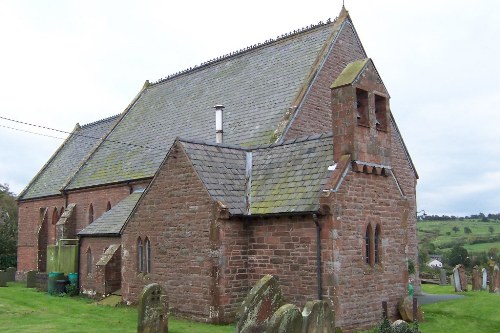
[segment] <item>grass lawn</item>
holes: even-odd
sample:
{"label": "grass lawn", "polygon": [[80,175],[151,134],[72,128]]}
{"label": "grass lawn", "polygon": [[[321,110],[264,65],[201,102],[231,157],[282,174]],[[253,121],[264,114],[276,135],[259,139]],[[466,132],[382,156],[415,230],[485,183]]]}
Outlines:
{"label": "grass lawn", "polygon": [[[22,283],[9,283],[7,288],[0,288],[0,332],[4,333],[13,332],[48,333],[55,332],[76,333],[121,332],[137,332],[137,309],[132,307],[121,307],[115,308],[104,306],[97,306],[88,299],[79,297],[62,297],[50,296],[46,293],[38,292],[34,289],[26,289]],[[234,326],[220,326],[196,323],[169,317],[169,333],[225,333],[234,332]]]}
{"label": "grass lawn", "polygon": [[[458,293],[466,296],[463,298],[435,303],[421,306],[426,320],[418,325],[423,333],[442,333],[446,332],[467,333],[496,333],[500,332],[500,294],[492,294],[485,291],[479,292],[470,292]],[[455,294],[451,286],[423,285],[423,291],[432,294]]]}

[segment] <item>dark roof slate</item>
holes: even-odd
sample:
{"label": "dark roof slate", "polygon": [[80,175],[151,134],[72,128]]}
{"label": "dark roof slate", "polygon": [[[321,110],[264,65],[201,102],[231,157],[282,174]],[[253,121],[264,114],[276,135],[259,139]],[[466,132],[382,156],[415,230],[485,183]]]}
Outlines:
{"label": "dark roof slate", "polygon": [[245,148],[193,141],[180,140],[198,175],[213,198],[225,204],[233,215],[246,215],[247,189],[246,173],[247,165],[247,154],[251,154],[252,158],[250,189],[250,212],[254,215],[285,213],[312,212],[319,210],[319,198],[322,189],[331,173],[327,168],[333,164],[333,137],[331,133],[322,134],[278,144]]}
{"label": "dark roof slate", "polygon": [[141,190],[133,193],[121,201],[110,210],[106,212],[92,223],[77,234],[81,236],[90,236],[113,235],[119,235],[124,225],[141,196],[143,192]]}
{"label": "dark roof slate", "polygon": [[117,120],[118,116],[115,116],[82,126],[76,126],[75,129],[37,175],[33,179],[30,183],[19,196],[19,200],[42,197],[60,194],[60,191],[79,168],[82,162],[99,143],[101,139],[110,129],[113,124]]}
{"label": "dark roof slate", "polygon": [[82,188],[102,184],[152,177],[163,160],[175,138],[179,136],[202,140],[211,140],[215,135],[214,105],[221,104],[225,105],[224,118],[224,141],[245,146],[272,143],[274,130],[306,81],[312,66],[329,37],[338,30],[332,22],[287,37],[214,62],[146,87],[110,134],[108,140],[128,142],[149,148],[132,146],[127,149],[117,149],[117,145],[107,140],[101,145],[69,184],[68,189]]}
{"label": "dark roof slate", "polygon": [[268,148],[255,150],[253,156],[251,203],[251,213],[255,215],[266,214],[308,212],[318,211],[319,207],[319,198],[321,191],[329,176],[328,167],[333,164],[333,138],[332,133],[316,136],[301,140],[294,140],[294,143],[286,143]]}

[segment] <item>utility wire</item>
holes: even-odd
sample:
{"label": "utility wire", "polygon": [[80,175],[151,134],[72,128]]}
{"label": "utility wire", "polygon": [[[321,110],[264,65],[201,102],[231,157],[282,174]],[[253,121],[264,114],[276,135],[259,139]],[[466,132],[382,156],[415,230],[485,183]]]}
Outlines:
{"label": "utility wire", "polygon": [[13,130],[24,132],[32,134],[34,134],[51,138],[57,139],[64,140],[64,138],[56,137],[57,136],[52,136],[40,133],[20,129],[7,126],[3,125],[0,124],[0,128],[1,127]]}
{"label": "utility wire", "polygon": [[[152,147],[141,145],[114,140],[108,139],[104,139],[87,135],[81,134],[74,132],[70,132],[39,125],[21,121],[0,116],[0,119],[34,127],[40,128],[57,132],[67,134],[98,140],[103,140],[103,142],[107,142],[119,144],[128,146],[132,146],[141,148],[145,149],[158,150],[163,152],[166,150],[159,147]],[[2,127],[8,128],[25,132],[36,134],[39,134],[33,132],[13,128],[6,126],[0,125]],[[46,136],[51,137],[53,136],[43,135]],[[57,138],[60,139],[62,138]]]}

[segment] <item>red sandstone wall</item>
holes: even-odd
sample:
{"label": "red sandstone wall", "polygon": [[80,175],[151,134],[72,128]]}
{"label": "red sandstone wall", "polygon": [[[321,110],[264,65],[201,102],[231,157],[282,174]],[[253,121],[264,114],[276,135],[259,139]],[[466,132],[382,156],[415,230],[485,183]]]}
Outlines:
{"label": "red sandstone wall", "polygon": [[[332,297],[336,313],[336,325],[347,331],[363,329],[375,325],[382,317],[381,301],[388,301],[389,315],[395,316],[396,305],[399,299],[407,294],[407,270],[404,252],[405,248],[404,239],[407,232],[404,226],[406,202],[401,196],[393,178],[368,174],[349,172],[337,193],[331,195],[333,217],[330,235],[332,243],[333,260],[325,264],[334,286],[326,293]],[[381,225],[381,264],[377,264],[373,267],[365,263],[365,233],[369,222],[374,229],[377,223]]]}
{"label": "red sandstone wall", "polygon": [[[166,288],[170,310],[190,318],[202,321],[217,321],[216,306],[214,296],[218,291],[213,284],[213,274],[218,272],[219,249],[212,249],[215,242],[211,243],[211,232],[217,233],[218,228],[214,224],[214,204],[206,191],[181,147],[177,145],[171,149],[169,157],[162,166],[125,229],[122,238],[122,291],[124,300],[128,302],[136,302],[138,296],[146,284],[155,282]],[[152,266],[149,274],[137,272],[137,243],[138,237],[150,239],[151,245]],[[213,235],[214,240],[219,236]]]}
{"label": "red sandstone wall", "polygon": [[37,270],[38,246],[38,229],[40,225],[40,208],[48,208],[47,217],[46,234],[42,236],[47,244],[53,244],[55,237],[55,222],[52,221],[52,213],[54,208],[59,209],[64,206],[64,199],[61,197],[54,197],[39,200],[27,201],[22,201],[18,203],[19,216],[18,229],[18,244],[17,267],[17,271],[22,275],[30,270]]}
{"label": "red sandstone wall", "polygon": [[346,65],[358,59],[366,58],[366,56],[358,43],[356,36],[349,24],[346,24],[340,33],[332,51],[305,98],[302,108],[298,112],[289,129],[285,134],[285,139],[291,139],[308,135],[327,132],[332,130],[331,103],[330,97],[331,95],[330,86],[344,69]]}
{"label": "red sandstone wall", "polygon": [[[105,285],[105,267],[97,267],[96,264],[103,255],[107,248],[112,244],[120,244],[120,237],[92,237],[94,238],[85,237],[80,240],[80,269],[79,273],[80,285],[80,292],[90,296],[106,294]],[[93,260],[92,272],[90,274],[87,265],[87,252],[90,248]],[[120,273],[121,267],[115,267]]]}
{"label": "red sandstone wall", "polygon": [[[37,270],[38,244],[38,238],[37,234],[40,221],[40,208],[48,208],[47,217],[46,235],[42,235],[46,244],[55,244],[56,234],[55,224],[58,222],[53,219],[54,209],[58,209],[60,218],[61,210],[65,204],[65,199],[61,196],[37,200],[19,201],[19,208],[18,259],[18,272],[21,275],[30,270]],[[113,206],[130,194],[130,187],[127,185],[116,185],[72,192],[68,196],[68,203],[76,203],[76,228],[74,229],[77,233],[88,225],[88,215],[90,202],[92,203],[94,211],[94,220],[101,216],[106,210],[108,201]],[[145,187],[148,182],[139,182],[132,187]]]}

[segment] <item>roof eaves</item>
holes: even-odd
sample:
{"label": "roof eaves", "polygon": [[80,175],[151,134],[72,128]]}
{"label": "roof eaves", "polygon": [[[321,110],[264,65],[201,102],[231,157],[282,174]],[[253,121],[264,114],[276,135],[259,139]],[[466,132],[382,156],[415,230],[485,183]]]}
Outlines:
{"label": "roof eaves", "polygon": [[68,179],[66,183],[62,185],[61,191],[65,191],[70,185],[73,180],[76,176],[82,169],[83,167],[92,157],[99,149],[113,131],[125,116],[136,103],[145,91],[150,85],[149,81],[146,80],[143,86],[139,92],[132,101],[120,115],[113,125],[110,128],[93,150],[91,150],[87,157],[83,159],[78,168],[76,172]]}
{"label": "roof eaves", "polygon": [[75,135],[75,133],[81,129],[80,125],[77,123],[70,134],[59,147],[52,155],[49,159],[44,165],[30,182],[21,192],[18,196],[17,201],[22,201],[23,197],[32,186],[36,180],[37,180],[53,161],[58,154]]}

